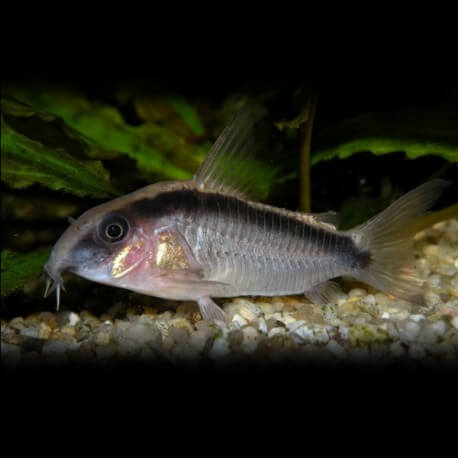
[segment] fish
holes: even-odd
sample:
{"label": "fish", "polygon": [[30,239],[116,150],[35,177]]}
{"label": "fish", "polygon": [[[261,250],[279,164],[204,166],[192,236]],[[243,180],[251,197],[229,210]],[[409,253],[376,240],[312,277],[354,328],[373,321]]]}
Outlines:
{"label": "fish", "polygon": [[254,133],[255,117],[252,110],[246,108],[239,111],[217,139],[192,180],[155,183],[90,209],[74,220],[57,241],[44,268],[48,281],[45,296],[55,291],[58,307],[63,286],[62,272],[70,272],[91,281],[165,299],[196,302],[203,319],[226,321],[228,316],[213,299],[243,296],[305,295],[313,304],[327,303],[335,299],[338,289],[333,279],[347,275],[380,290],[416,304],[424,304],[423,283],[413,268],[412,244],[414,235],[435,222],[427,212],[451,183],[442,179],[435,179],[423,184],[401,197],[384,210],[364,223],[345,231],[338,230],[335,212],[311,214],[275,207],[259,202],[259,185],[250,175],[249,162],[255,160],[256,144]]}

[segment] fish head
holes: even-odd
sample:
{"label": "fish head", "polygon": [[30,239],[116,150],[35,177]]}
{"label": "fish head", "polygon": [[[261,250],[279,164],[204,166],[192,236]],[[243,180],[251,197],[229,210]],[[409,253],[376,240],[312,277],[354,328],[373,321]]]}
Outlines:
{"label": "fish head", "polygon": [[[71,272],[92,281],[118,287],[127,287],[135,283],[132,277],[137,269],[147,258],[153,238],[148,236],[144,221],[139,221],[137,215],[129,210],[123,201],[112,201],[93,208],[89,210],[72,222],[53,247],[50,257],[44,268],[48,281],[45,297],[56,290],[57,302],[59,308],[60,290],[63,286],[62,273]],[[130,276],[129,280],[125,279]]]}

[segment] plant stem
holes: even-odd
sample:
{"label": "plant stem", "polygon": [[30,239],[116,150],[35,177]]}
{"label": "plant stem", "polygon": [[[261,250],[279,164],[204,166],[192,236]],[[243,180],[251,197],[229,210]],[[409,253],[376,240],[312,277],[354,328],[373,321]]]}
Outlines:
{"label": "plant stem", "polygon": [[310,155],[311,147],[311,137],[314,117],[317,105],[319,95],[318,91],[314,91],[308,96],[307,105],[308,116],[306,121],[301,125],[300,132],[301,143],[300,144],[300,210],[309,214],[311,210],[311,190],[310,175],[311,159]]}

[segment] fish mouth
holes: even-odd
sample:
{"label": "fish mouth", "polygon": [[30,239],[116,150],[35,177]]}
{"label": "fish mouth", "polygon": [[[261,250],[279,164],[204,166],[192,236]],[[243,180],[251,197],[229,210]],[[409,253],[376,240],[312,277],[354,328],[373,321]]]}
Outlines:
{"label": "fish mouth", "polygon": [[56,310],[59,311],[60,303],[60,295],[61,289],[66,292],[64,285],[63,278],[62,280],[61,272],[56,270],[52,269],[48,262],[44,267],[44,271],[46,276],[46,286],[43,298],[46,298],[55,291],[56,293]]}

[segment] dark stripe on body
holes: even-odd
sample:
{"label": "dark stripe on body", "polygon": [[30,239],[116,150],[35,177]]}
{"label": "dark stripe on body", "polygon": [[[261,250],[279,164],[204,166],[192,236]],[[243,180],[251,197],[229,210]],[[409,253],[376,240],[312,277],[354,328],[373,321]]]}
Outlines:
{"label": "dark stripe on body", "polygon": [[326,249],[322,253],[332,251],[337,256],[341,256],[345,259],[345,263],[353,269],[363,269],[369,265],[371,257],[370,253],[360,250],[349,236],[329,231],[316,227],[294,218],[267,209],[257,208],[242,200],[235,197],[214,193],[210,193],[187,189],[163,192],[152,198],[146,198],[135,201],[131,205],[131,209],[140,216],[146,218],[156,218],[165,217],[177,212],[181,213],[186,216],[196,215],[208,213],[216,217],[224,215],[233,218],[239,218],[238,224],[250,226],[257,225],[258,230],[264,230],[264,224],[269,232],[276,233],[280,236],[290,236],[307,240],[311,243],[322,243],[323,237],[327,238]]}

